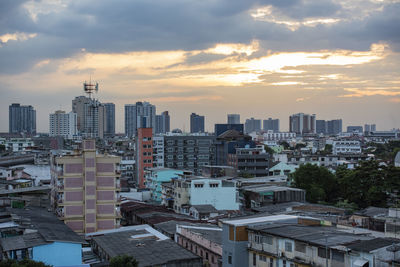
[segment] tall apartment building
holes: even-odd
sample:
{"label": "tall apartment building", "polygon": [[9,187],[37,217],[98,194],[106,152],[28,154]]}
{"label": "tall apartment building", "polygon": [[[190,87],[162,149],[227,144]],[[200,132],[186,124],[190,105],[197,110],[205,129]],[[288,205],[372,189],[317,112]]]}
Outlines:
{"label": "tall apartment building", "polygon": [[97,100],[83,96],[80,96],[75,98],[72,102],[72,111],[77,114],[77,126],[78,130],[83,137],[94,138],[103,138],[107,123],[106,114],[106,109],[104,105]]}
{"label": "tall apartment building", "polygon": [[77,115],[77,129],[79,132],[83,132],[84,131],[85,123],[85,106],[90,104],[92,102],[90,98],[83,96],[79,96],[72,100],[72,112],[76,113]]}
{"label": "tall apartment building", "polygon": [[60,136],[67,139],[73,139],[73,135],[74,136],[78,134],[77,127],[77,114],[72,112],[66,113],[64,111],[59,110],[49,115],[49,135],[52,136]]}
{"label": "tall apartment building", "polygon": [[203,116],[201,116],[195,113],[192,113],[190,116],[190,132],[193,133],[204,133],[205,131],[205,117]]}
{"label": "tall apartment building", "polygon": [[256,119],[252,118],[250,119],[246,119],[245,126],[245,133],[259,132],[261,129],[261,121],[260,119]]}
{"label": "tall apartment building", "polygon": [[140,188],[145,188],[145,168],[153,168],[153,133],[152,128],[138,128],[137,132],[136,147],[136,168],[137,186]]}
{"label": "tall apartment building", "polygon": [[51,157],[51,165],[52,205],[55,210],[57,215],[74,231],[80,233],[89,233],[98,231],[118,228],[120,224],[119,198],[120,184],[120,175],[119,166],[120,158],[115,156],[96,154],[95,140],[91,139],[83,140],[82,148],[77,154],[67,155],[58,155],[56,154]]}
{"label": "tall apartment building", "polygon": [[113,103],[104,103],[106,118],[106,122],[104,131],[104,135],[108,136],[110,137],[115,136],[115,104]]}
{"label": "tall apartment building", "polygon": [[289,117],[289,126],[290,132],[294,132],[297,134],[299,134],[316,133],[316,118],[315,114],[311,115],[302,113],[297,113],[299,114],[294,114]]}
{"label": "tall apartment building", "polygon": [[227,124],[240,124],[240,114],[228,114],[227,117]]}
{"label": "tall apartment building", "polygon": [[160,114],[162,115],[156,115],[155,132],[155,134],[165,133],[170,132],[170,119],[169,112],[167,111],[165,111]]}
{"label": "tall apartment building", "polygon": [[129,104],[125,105],[125,134],[129,137],[136,136],[138,128],[153,128],[153,134],[155,133],[156,115],[156,107],[148,102],[136,102],[136,104]]}
{"label": "tall apartment building", "polygon": [[376,124],[365,124],[364,127],[364,131],[367,132],[375,132],[376,130]]}
{"label": "tall apartment building", "polygon": [[271,130],[275,132],[279,132],[279,119],[276,119],[268,118],[268,120],[263,120],[263,130],[266,131]]}
{"label": "tall apartment building", "polygon": [[334,120],[327,120],[329,121],[323,120],[316,120],[316,133],[319,134],[325,134],[334,135],[338,134],[342,132],[342,119],[338,119]]}
{"label": "tall apartment building", "polygon": [[[207,135],[194,135],[172,134],[171,135],[157,136],[155,138],[159,147],[156,152],[154,149],[153,158],[157,159],[157,167],[161,166],[160,162],[163,157],[164,160],[164,167],[182,170],[190,170],[196,175],[201,175],[202,167],[206,165],[215,165],[215,136]],[[160,149],[163,144],[164,150]]]}
{"label": "tall apartment building", "polygon": [[36,112],[33,107],[29,105],[27,106],[21,105],[18,103],[14,103],[9,106],[9,133],[21,133],[36,134]]}

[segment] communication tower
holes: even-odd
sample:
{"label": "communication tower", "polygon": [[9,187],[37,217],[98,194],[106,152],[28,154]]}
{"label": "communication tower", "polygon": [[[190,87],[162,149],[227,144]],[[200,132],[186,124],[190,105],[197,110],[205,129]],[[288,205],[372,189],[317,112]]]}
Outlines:
{"label": "communication tower", "polygon": [[98,83],[96,82],[92,82],[91,80],[88,82],[85,81],[83,84],[83,88],[85,92],[88,96],[90,98],[91,98],[93,93],[96,92],[97,94],[98,90]]}

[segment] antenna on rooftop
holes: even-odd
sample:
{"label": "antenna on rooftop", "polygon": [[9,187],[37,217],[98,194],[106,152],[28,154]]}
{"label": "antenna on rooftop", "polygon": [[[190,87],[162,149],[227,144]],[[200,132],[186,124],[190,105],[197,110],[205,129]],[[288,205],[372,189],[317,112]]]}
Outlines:
{"label": "antenna on rooftop", "polygon": [[96,82],[92,82],[91,79],[91,75],[90,78],[89,82],[85,81],[83,84],[83,86],[85,93],[89,96],[87,97],[92,98],[92,94],[95,92],[98,93],[98,83]]}

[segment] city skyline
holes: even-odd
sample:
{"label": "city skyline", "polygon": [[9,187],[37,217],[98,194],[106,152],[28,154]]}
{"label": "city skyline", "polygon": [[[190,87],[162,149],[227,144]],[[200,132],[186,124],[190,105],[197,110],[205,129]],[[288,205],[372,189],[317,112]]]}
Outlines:
{"label": "city skyline", "polygon": [[[123,132],[123,105],[144,101],[152,103],[160,110],[168,110],[171,115],[171,129],[190,130],[189,115],[193,112],[206,116],[206,131],[212,131],[215,123],[224,123],[228,113],[241,113],[242,122],[251,117],[263,119],[270,117],[279,118],[282,131],[288,130],[288,115],[300,112],[317,115],[317,119],[330,120],[342,117],[344,126],[375,123],[378,129],[400,128],[400,43],[398,37],[400,4],[398,0],[343,1],[339,0],[313,1],[252,1],[183,2],[175,0],[150,2],[133,1],[129,2],[84,1],[74,2],[66,0],[56,1],[0,1],[3,19],[0,23],[0,57],[2,61],[0,71],[0,114],[7,114],[7,109],[11,102],[34,106],[37,111],[37,132],[48,132],[48,115],[58,110],[69,112],[71,99],[82,94],[81,83],[91,77],[100,83],[100,90],[97,96],[101,102],[113,102],[116,106],[116,132]],[[0,132],[7,132],[7,116],[0,116]]]}

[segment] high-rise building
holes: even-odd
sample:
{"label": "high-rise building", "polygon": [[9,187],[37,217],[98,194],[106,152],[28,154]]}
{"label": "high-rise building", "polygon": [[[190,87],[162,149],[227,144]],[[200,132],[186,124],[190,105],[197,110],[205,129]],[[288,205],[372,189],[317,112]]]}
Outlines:
{"label": "high-rise building", "polygon": [[78,134],[77,127],[77,114],[72,112],[66,113],[63,111],[59,110],[49,115],[49,135],[53,137],[54,136],[60,136],[67,139],[73,139],[73,135],[74,136]]}
{"label": "high-rise building", "polygon": [[155,134],[164,133],[170,132],[170,117],[168,111],[165,111],[160,114],[162,115],[156,115]]}
{"label": "high-rise building", "polygon": [[367,132],[372,132],[376,131],[376,124],[365,124],[364,127],[364,131]]}
{"label": "high-rise building", "polygon": [[9,133],[21,133],[36,134],[36,112],[32,106],[23,106],[18,103],[14,103],[9,106]]}
{"label": "high-rise building", "polygon": [[228,114],[227,117],[227,124],[240,124],[240,114]]}
{"label": "high-rise building", "polygon": [[342,132],[342,119],[337,119],[333,120],[327,121],[327,134],[334,135],[336,135]]}
{"label": "high-rise building", "polygon": [[137,128],[136,151],[136,170],[137,184],[138,188],[145,188],[145,177],[144,172],[146,168],[153,168],[153,133],[152,128]]}
{"label": "high-rise building", "polygon": [[111,137],[115,135],[115,104],[113,103],[104,103],[105,110],[106,116],[106,123],[104,133],[106,136],[110,136]]}
{"label": "high-rise building", "polygon": [[256,119],[252,118],[250,119],[246,119],[245,126],[245,133],[257,132],[261,130],[261,121],[260,119]]}
{"label": "high-rise building", "polygon": [[93,100],[85,96],[74,97],[76,98],[73,100],[72,101],[72,112],[76,113],[77,115],[77,128],[80,133],[81,133],[84,131],[85,125],[85,106],[89,105],[92,101]]}
{"label": "high-rise building", "polygon": [[324,120],[316,120],[316,133],[319,134],[326,134],[327,132],[327,122]]}
{"label": "high-rise building", "polygon": [[192,113],[190,116],[190,132],[193,133],[204,133],[205,131],[205,117],[203,116],[201,116],[195,113]]}
{"label": "high-rise building", "polygon": [[316,132],[317,134],[321,134],[336,135],[342,132],[342,119],[336,119],[334,120],[328,120],[330,121],[322,120],[316,120]]}
{"label": "high-rise building", "polygon": [[97,100],[95,99],[83,96],[80,96],[75,98],[72,102],[72,112],[77,113],[77,128],[80,134],[85,137],[92,138],[103,138],[106,126],[107,125],[106,110],[105,106]]}
{"label": "high-rise building", "polygon": [[52,200],[52,206],[59,217],[74,231],[80,233],[89,233],[98,231],[118,228],[120,224],[120,199],[119,195],[120,187],[120,172],[119,168],[120,158],[112,155],[100,155],[96,153],[95,139],[83,140],[81,153],[70,155],[62,155],[54,154],[51,158],[51,183],[53,187],[51,192]]}
{"label": "high-rise building", "polygon": [[316,118],[315,114],[311,115],[302,113],[297,113],[299,114],[294,114],[289,117],[289,126],[290,132],[294,132],[297,134],[299,134],[316,133]]}
{"label": "high-rise building", "polygon": [[279,132],[279,119],[276,119],[268,118],[268,120],[263,120],[263,130],[266,131],[271,130],[275,132]]}
{"label": "high-rise building", "polygon": [[129,104],[125,105],[125,134],[129,137],[136,136],[138,128],[152,128],[155,134],[156,114],[156,107],[148,102],[136,102],[136,104]]}

